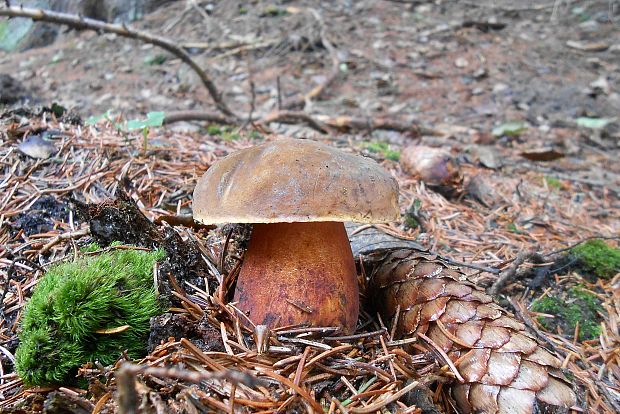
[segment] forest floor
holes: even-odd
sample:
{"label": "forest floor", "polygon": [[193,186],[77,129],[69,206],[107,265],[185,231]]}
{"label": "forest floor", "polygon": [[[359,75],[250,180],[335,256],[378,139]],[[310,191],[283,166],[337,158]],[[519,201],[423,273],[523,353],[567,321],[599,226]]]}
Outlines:
{"label": "forest floor", "polygon": [[[549,336],[569,369],[583,382],[591,412],[611,413],[620,403],[620,326],[620,278],[617,273],[603,277],[582,268],[567,272],[557,251],[598,236],[617,248],[620,231],[620,13],[614,1],[546,1],[534,2],[428,2],[358,1],[273,3],[226,1],[205,9],[204,2],[175,2],[134,23],[136,27],[177,40],[213,79],[226,103],[237,113],[263,117],[328,79],[333,57],[323,43],[324,36],[332,42],[338,61],[336,78],[321,95],[302,108],[316,120],[349,116],[369,123],[382,118],[413,126],[407,130],[356,128],[325,135],[301,123],[231,126],[183,122],[148,129],[146,142],[141,132],[115,130],[114,123],[145,118],[146,113],[216,109],[196,75],[176,57],[155,47],[114,35],[69,30],[50,46],[11,54],[0,53],[0,74],[9,74],[23,86],[19,98],[49,107],[54,101],[85,120],[108,113],[97,125],[73,125],[68,119],[37,112],[5,112],[0,122],[0,167],[4,171],[0,187],[0,277],[10,287],[4,290],[0,393],[6,400],[24,395],[11,370],[18,314],[41,272],[37,269],[74,252],[71,233],[80,229],[66,202],[70,193],[86,202],[100,202],[113,194],[122,179],[129,178],[132,197],[151,220],[172,213],[191,214],[191,198],[196,179],[216,160],[235,150],[261,142],[273,135],[312,138],[376,159],[400,181],[402,221],[379,229],[461,262],[498,272],[464,268],[481,287],[489,288],[501,270],[508,270],[520,252],[538,252],[539,261],[527,256],[517,279],[511,280],[500,292],[513,298],[513,307],[535,318],[540,314],[527,309],[538,297],[565,298],[575,286],[593,293],[601,307],[594,317],[601,330],[588,339],[579,336],[579,325],[537,322],[538,328]],[[407,146],[440,148],[448,154],[459,173],[440,191],[412,174]],[[18,146],[29,134],[48,137],[53,146],[45,158],[32,158],[18,151]],[[9,281],[4,277],[15,270],[17,257],[35,261],[17,264],[23,278]]]}

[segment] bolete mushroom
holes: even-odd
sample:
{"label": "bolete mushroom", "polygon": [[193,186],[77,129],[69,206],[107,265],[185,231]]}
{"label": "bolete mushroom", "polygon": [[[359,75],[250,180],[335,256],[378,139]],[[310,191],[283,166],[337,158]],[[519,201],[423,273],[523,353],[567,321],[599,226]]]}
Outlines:
{"label": "bolete mushroom", "polygon": [[337,326],[347,333],[354,331],[359,313],[358,283],[356,269],[344,223],[348,221],[370,223],[395,221],[399,217],[398,188],[396,180],[371,159],[353,155],[315,141],[294,139],[279,139],[233,153],[212,165],[198,182],[194,191],[193,213],[194,219],[205,224],[240,223],[254,223],[252,235],[238,278],[234,298],[238,307],[256,325],[266,325],[271,328],[293,324],[307,323],[316,326]]}

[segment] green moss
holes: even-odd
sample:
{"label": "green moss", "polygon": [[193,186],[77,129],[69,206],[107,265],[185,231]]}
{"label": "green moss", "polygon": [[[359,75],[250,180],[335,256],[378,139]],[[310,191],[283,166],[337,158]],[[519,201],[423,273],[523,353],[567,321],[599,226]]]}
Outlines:
{"label": "green moss", "polygon": [[97,243],[93,242],[92,242],[80,248],[80,251],[83,253],[92,253],[97,251],[101,249],[99,245]]}
{"label": "green moss", "polygon": [[[77,368],[88,361],[99,361],[106,366],[114,362],[125,349],[130,357],[137,358],[145,354],[150,325],[150,318],[162,312],[153,284],[152,271],[153,263],[164,256],[163,251],[149,252],[134,250],[119,250],[97,256],[80,258],[74,262],[53,266],[40,281],[25,309],[21,327],[20,344],[16,352],[16,370],[26,385],[44,385],[74,383]],[[125,325],[129,328],[116,333],[102,333]]]}
{"label": "green moss", "polygon": [[249,132],[248,136],[252,139],[260,140],[264,139],[264,136],[259,132],[255,130],[253,130]]}
{"label": "green moss", "polygon": [[365,142],[364,145],[367,150],[371,152],[379,154],[385,158],[394,161],[398,161],[400,158],[400,151],[392,150],[389,144],[385,142],[375,141],[371,142]]}
{"label": "green moss", "polygon": [[227,126],[209,125],[207,128],[207,134],[214,136],[220,136],[222,140],[230,142],[240,139],[241,137],[237,128],[231,126]]}
{"label": "green moss", "polygon": [[571,252],[580,262],[585,270],[593,273],[595,277],[606,278],[610,278],[620,271],[620,249],[611,247],[601,239],[593,239],[574,247]]}
{"label": "green moss", "polygon": [[601,329],[600,324],[601,318],[599,314],[603,309],[599,299],[593,294],[585,290],[582,287],[578,286],[571,289],[560,297],[558,296],[546,296],[533,302],[531,306],[531,311],[555,315],[553,319],[540,316],[539,320],[543,327],[549,330],[555,330],[555,326],[560,326],[566,336],[572,336],[578,323],[579,323],[579,338],[583,340],[592,339],[598,337]]}
{"label": "green moss", "polygon": [[554,189],[558,189],[558,190],[562,188],[562,184],[561,181],[554,177],[546,176],[545,175],[544,179],[547,184],[548,187]]}
{"label": "green moss", "polygon": [[260,17],[277,17],[284,16],[288,14],[288,11],[284,8],[279,7],[274,4],[270,4],[272,5],[267,5],[260,14]]}
{"label": "green moss", "polygon": [[6,20],[4,21],[0,21],[0,38],[4,38],[6,35],[7,31],[8,21]]}
{"label": "green moss", "polygon": [[222,134],[222,129],[217,125],[209,125],[207,128],[207,132],[209,135],[218,136]]}
{"label": "green moss", "polygon": [[405,215],[404,220],[404,222],[407,227],[411,229],[415,229],[419,227],[420,224],[417,218],[411,215]]}
{"label": "green moss", "polygon": [[527,234],[527,232],[520,228],[519,227],[516,223],[512,222],[506,224],[506,229],[511,232],[517,234]]}
{"label": "green moss", "polygon": [[147,56],[144,60],[144,63],[149,66],[157,65],[161,65],[165,63],[167,61],[168,57],[167,55],[163,54],[157,54],[155,55],[151,55]]}

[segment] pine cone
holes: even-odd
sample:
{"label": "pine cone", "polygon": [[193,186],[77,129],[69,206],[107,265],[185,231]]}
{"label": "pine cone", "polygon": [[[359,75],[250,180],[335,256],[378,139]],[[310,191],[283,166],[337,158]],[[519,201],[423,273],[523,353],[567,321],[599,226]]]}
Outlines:
{"label": "pine cone", "polygon": [[527,332],[526,326],[493,302],[491,298],[465,279],[464,275],[432,255],[412,250],[399,250],[368,258],[372,266],[370,290],[372,303],[386,321],[394,318],[398,305],[400,310],[396,331],[399,337],[424,334],[446,353],[455,364],[464,381],[452,384],[450,391],[459,410],[464,413],[522,414],[539,412],[563,413],[576,403],[576,396],[560,369],[561,361],[540,345],[534,337]]}

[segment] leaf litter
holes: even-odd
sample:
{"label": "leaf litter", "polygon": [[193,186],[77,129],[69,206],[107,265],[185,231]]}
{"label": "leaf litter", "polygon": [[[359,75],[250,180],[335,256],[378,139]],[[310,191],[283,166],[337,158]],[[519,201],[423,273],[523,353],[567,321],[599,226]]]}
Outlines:
{"label": "leaf litter", "polygon": [[[414,388],[449,376],[430,348],[420,343],[415,353],[406,352],[407,341],[391,340],[390,321],[381,321],[363,311],[356,335],[338,338],[332,330],[290,326],[271,333],[269,352],[257,353],[253,336],[242,328],[234,310],[213,287],[190,284],[176,292],[181,304],[171,313],[202,324],[210,342],[220,344],[217,350],[203,343],[202,349],[187,339],[164,340],[144,359],[128,366],[121,358],[112,368],[94,365],[84,366],[79,373],[86,378],[106,378],[102,386],[86,395],[83,389],[59,389],[64,398],[78,398],[96,412],[113,409],[116,400],[111,395],[119,385],[112,372],[123,372],[138,382],[137,394],[145,396],[154,409],[175,410],[190,406],[226,411],[242,406],[251,412],[311,407],[332,410],[345,406],[351,412],[368,412],[392,404],[402,405],[398,398]],[[86,226],[71,213],[47,217],[50,225],[36,233],[14,230],[14,221],[43,199],[67,200],[70,196],[85,203],[99,203],[111,197],[122,184],[127,187],[131,198],[151,221],[169,215],[190,214],[191,194],[195,181],[212,163],[232,151],[258,142],[247,137],[233,141],[163,130],[156,133],[171,146],[150,147],[146,156],[141,155],[141,136],[125,136],[108,123],[87,127],[64,124],[44,116],[27,121],[26,129],[56,128],[63,132],[57,156],[49,160],[32,160],[15,151],[16,140],[4,133],[0,158],[5,178],[1,188],[0,269],[8,286],[4,296],[1,332],[3,355],[0,391],[4,397],[3,406],[37,399],[37,389],[25,389],[14,373],[10,356],[14,353],[21,310],[47,265],[74,257],[77,246],[91,239],[84,233],[75,233]],[[403,172],[396,161],[381,161],[400,181],[402,206],[418,203],[426,228],[408,228],[395,224],[373,226],[374,230],[422,243],[424,247],[473,265],[502,269],[526,245],[537,245],[542,252],[558,249],[587,237],[617,235],[618,213],[612,206],[617,200],[604,191],[584,191],[586,184],[565,181],[562,192],[548,186],[536,171],[528,171],[519,178],[515,175],[492,182],[500,200],[492,207],[483,207],[474,200],[448,200]],[[546,337],[564,358],[564,365],[585,385],[587,402],[599,412],[612,412],[601,386],[611,393],[620,376],[618,368],[618,294],[598,295],[606,312],[598,339],[571,342],[560,332],[546,332]],[[218,269],[219,256],[205,238],[205,230],[176,227],[178,235],[199,245],[211,267]],[[535,299],[519,280],[508,287],[521,293],[516,299],[518,308],[527,315],[526,304]],[[616,292],[619,277],[595,281],[600,292]],[[475,270],[469,277],[484,286],[496,276]],[[480,166],[462,165],[465,177],[485,170]],[[16,126],[10,117],[3,119],[3,133]],[[556,284],[575,276],[556,276]],[[59,242],[41,252],[53,239]]]}

